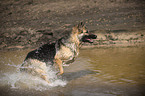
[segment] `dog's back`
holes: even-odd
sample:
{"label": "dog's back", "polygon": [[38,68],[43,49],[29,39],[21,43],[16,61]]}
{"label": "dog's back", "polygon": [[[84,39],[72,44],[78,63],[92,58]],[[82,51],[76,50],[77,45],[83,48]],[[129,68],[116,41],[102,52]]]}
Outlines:
{"label": "dog's back", "polygon": [[52,64],[53,66],[54,55],[55,57],[56,52],[55,43],[51,43],[53,44],[46,44],[37,49],[33,51],[29,52],[25,59],[25,61],[28,59],[36,59],[40,61],[45,62],[47,64]]}

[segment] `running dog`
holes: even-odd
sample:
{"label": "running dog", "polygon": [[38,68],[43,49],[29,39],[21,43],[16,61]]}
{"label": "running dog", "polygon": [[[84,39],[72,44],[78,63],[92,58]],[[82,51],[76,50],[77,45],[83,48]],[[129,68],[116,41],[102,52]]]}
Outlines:
{"label": "running dog", "polygon": [[54,64],[58,67],[59,71],[58,75],[59,74],[60,75],[64,73],[63,66],[63,64],[67,64],[73,62],[78,55],[79,53],[79,49],[81,46],[82,42],[88,42],[92,43],[92,39],[96,39],[97,36],[92,34],[89,34],[87,29],[83,23],[82,22],[72,28],[72,31],[66,36],[59,39],[54,43],[49,43],[42,46],[35,50],[28,53],[22,65],[21,66],[20,71],[29,73],[33,75],[38,76],[45,80],[46,82],[50,83],[48,79],[46,74],[47,74],[46,70],[48,65],[54,65]]}

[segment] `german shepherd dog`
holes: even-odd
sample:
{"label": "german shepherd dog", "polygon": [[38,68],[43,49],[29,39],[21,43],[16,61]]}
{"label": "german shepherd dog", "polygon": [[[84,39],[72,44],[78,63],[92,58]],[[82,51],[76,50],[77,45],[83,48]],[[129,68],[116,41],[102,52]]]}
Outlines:
{"label": "german shepherd dog", "polygon": [[78,55],[79,53],[79,49],[83,41],[84,42],[88,42],[92,43],[93,42],[92,39],[96,39],[97,36],[92,34],[89,34],[87,29],[83,23],[82,22],[72,28],[72,31],[68,34],[70,35],[61,38],[56,41],[55,43],[47,44],[44,45],[35,50],[28,53],[23,63],[20,68],[20,71],[29,73],[33,75],[38,76],[45,80],[46,82],[50,83],[48,79],[46,74],[47,74],[46,70],[48,65],[54,65],[54,64],[58,67],[59,71],[58,75],[59,74],[60,75],[64,73],[63,67],[63,63],[64,64],[72,63]]}

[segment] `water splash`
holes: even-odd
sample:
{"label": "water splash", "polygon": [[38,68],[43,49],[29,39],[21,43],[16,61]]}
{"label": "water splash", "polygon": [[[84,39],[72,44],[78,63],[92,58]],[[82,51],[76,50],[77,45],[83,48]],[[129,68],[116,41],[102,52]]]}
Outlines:
{"label": "water splash", "polygon": [[15,72],[12,73],[12,72],[3,73],[1,77],[0,78],[0,85],[2,86],[6,86],[6,85],[11,87],[12,88],[22,88],[26,89],[25,88],[38,90],[42,91],[43,90],[47,90],[53,87],[59,86],[63,86],[62,87],[66,85],[67,83],[67,81],[63,80],[62,80],[59,78],[58,77],[56,74],[57,72],[53,70],[49,65],[47,71],[47,73],[48,71],[47,76],[49,79],[51,83],[48,84],[47,82],[40,78],[35,76],[30,75],[32,74],[22,73],[19,71],[20,65],[11,64],[7,64],[9,68],[10,67],[14,67],[16,68]]}

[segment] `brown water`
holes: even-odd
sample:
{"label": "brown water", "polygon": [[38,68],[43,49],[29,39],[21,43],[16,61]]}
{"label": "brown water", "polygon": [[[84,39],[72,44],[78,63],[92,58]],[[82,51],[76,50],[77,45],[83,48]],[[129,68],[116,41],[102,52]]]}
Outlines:
{"label": "brown water", "polygon": [[26,55],[30,50],[0,52],[0,96],[56,96],[145,96],[145,91],[144,93],[145,87],[145,47],[130,47],[128,48],[102,48],[86,49],[82,49],[80,50],[80,54],[76,61],[69,66],[64,68],[65,72],[62,76],[63,77],[59,77],[55,76],[56,72],[52,71],[50,67],[48,68],[49,70],[49,75],[52,79],[53,77],[53,82],[50,84],[48,84],[42,80],[36,77],[29,76],[28,74],[23,74],[19,72],[19,69],[20,65],[23,61]]}

